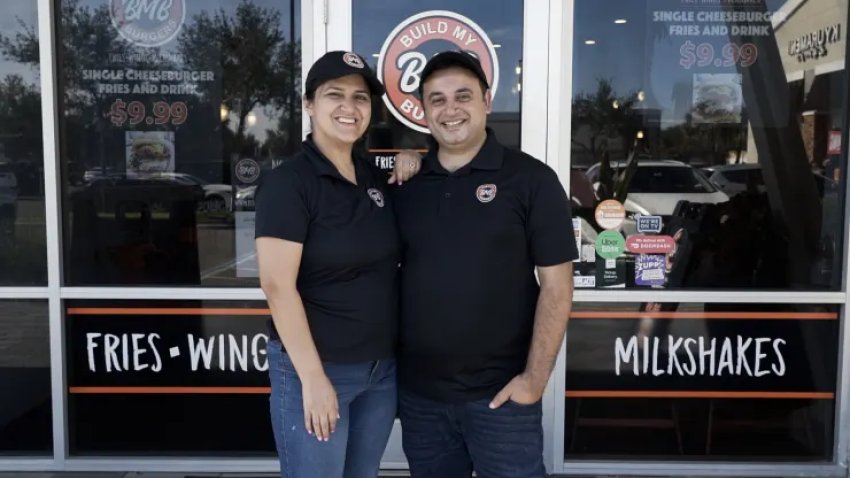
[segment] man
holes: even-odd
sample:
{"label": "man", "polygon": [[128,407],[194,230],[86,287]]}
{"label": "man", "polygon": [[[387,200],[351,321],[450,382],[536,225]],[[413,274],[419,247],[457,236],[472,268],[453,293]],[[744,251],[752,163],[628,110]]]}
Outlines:
{"label": "man", "polygon": [[478,477],[544,477],[541,399],[564,336],[572,300],[572,261],[577,255],[568,199],[553,169],[530,156],[501,146],[485,123],[493,104],[486,78],[477,59],[463,52],[443,52],[433,57],[422,70],[420,92],[427,122],[435,143],[423,160],[421,173],[395,194],[403,251],[401,334],[399,356],[399,414],[402,422],[403,444],[413,477],[468,478],[474,468]]}

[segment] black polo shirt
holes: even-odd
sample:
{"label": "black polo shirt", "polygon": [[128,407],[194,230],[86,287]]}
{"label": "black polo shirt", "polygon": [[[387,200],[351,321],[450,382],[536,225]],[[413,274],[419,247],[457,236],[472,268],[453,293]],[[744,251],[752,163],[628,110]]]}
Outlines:
{"label": "black polo shirt", "polygon": [[457,402],[491,397],[525,368],[531,340],[539,287],[535,275],[535,266],[551,266],[573,260],[577,254],[568,198],[555,172],[548,166],[524,153],[502,147],[489,129],[486,142],[472,162],[451,174],[440,165],[433,147],[424,158],[422,172],[395,192],[395,204],[402,240],[402,268],[399,379],[402,386],[429,398],[446,402]]}
{"label": "black polo shirt", "polygon": [[[303,151],[271,171],[265,176],[255,195],[256,212],[255,237],[274,237],[304,244],[297,282],[297,288],[303,302],[312,336],[322,360],[334,362],[358,362],[388,358],[394,354],[397,336],[399,241],[393,210],[387,192],[386,175],[362,158],[354,158],[357,186],[343,178],[332,164],[309,139],[303,143]],[[272,324],[270,332],[272,338],[280,338]]]}

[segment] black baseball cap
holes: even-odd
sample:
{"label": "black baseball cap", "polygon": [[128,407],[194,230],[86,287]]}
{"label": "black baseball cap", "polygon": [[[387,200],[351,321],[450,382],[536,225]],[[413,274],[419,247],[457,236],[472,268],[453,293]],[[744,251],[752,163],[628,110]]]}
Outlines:
{"label": "black baseball cap", "polygon": [[459,67],[467,70],[471,72],[490,89],[489,82],[482,68],[479,60],[474,56],[468,53],[461,51],[444,51],[433,56],[425,65],[420,76],[419,91],[420,98],[422,96],[424,85],[428,77],[437,71],[455,67]]}
{"label": "black baseball cap", "polygon": [[305,94],[313,93],[323,82],[353,74],[358,74],[364,77],[372,95],[383,95],[385,90],[383,85],[377,78],[363,58],[355,53],[347,51],[330,51],[318,59],[310,68],[305,83]]}

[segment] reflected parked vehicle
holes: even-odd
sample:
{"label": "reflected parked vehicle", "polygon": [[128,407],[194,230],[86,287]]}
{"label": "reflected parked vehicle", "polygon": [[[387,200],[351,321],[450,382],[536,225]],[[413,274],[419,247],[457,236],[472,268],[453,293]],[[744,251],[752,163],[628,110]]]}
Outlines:
{"label": "reflected parked vehicle", "polygon": [[[704,172],[712,183],[731,197],[749,191],[757,193],[766,193],[766,188],[762,173],[761,165],[756,163],[724,165],[703,168]],[[833,191],[838,185],[836,181],[817,172],[811,171],[821,197],[827,192]]]}
{"label": "reflected parked vehicle", "polygon": [[235,207],[241,210],[244,209],[254,209],[254,200],[255,194],[257,187],[256,185],[246,187],[242,188],[238,188],[236,194]]}
{"label": "reflected parked vehicle", "polygon": [[[715,186],[698,170],[683,162],[671,160],[640,160],[628,188],[628,192],[624,205],[628,218],[621,227],[626,235],[636,233],[635,215],[658,215],[666,218],[672,215],[679,201],[687,201],[691,203],[718,204],[729,200],[729,196]],[[599,186],[599,174],[600,164],[596,163],[585,172],[596,191]],[[611,167],[616,171],[621,171],[626,167],[626,162],[612,162]]]}
{"label": "reflected parked vehicle", "polygon": [[[657,215],[668,216],[672,214],[679,200],[684,200],[694,203],[719,203],[727,201],[729,197],[710,182],[696,169],[682,162],[669,160],[643,160],[638,163],[637,169],[628,187],[628,194],[624,205],[627,211],[647,215]],[[586,174],[597,190],[598,187],[599,162],[589,168]],[[625,162],[612,162],[611,167],[616,170],[622,170],[625,166]]]}
{"label": "reflected parked vehicle", "polygon": [[749,190],[759,193],[763,193],[766,191],[762,176],[762,172],[759,164],[746,163],[744,164],[721,165],[703,168],[702,170],[714,185],[731,197]]}
{"label": "reflected parked vehicle", "polygon": [[[160,172],[151,174],[145,174],[144,178],[150,180],[155,180],[159,179],[171,181],[176,184],[185,185],[196,185],[201,187],[204,192],[204,200],[198,203],[198,208],[200,212],[229,212],[233,210],[233,195],[232,186],[225,184],[221,184],[211,183],[197,176],[191,174],[179,172]],[[103,171],[99,168],[94,168],[84,172],[84,178],[85,182],[89,183],[97,178],[104,177]],[[114,171],[107,168],[105,176],[110,177],[117,176],[124,177],[124,171]]]}
{"label": "reflected parked vehicle", "polygon": [[185,173],[173,172],[157,174],[164,176],[185,184],[195,184],[199,185],[203,188],[205,196],[204,202],[200,204],[201,209],[207,212],[228,212],[233,210],[233,189],[231,185],[223,184],[215,184],[193,175]]}

